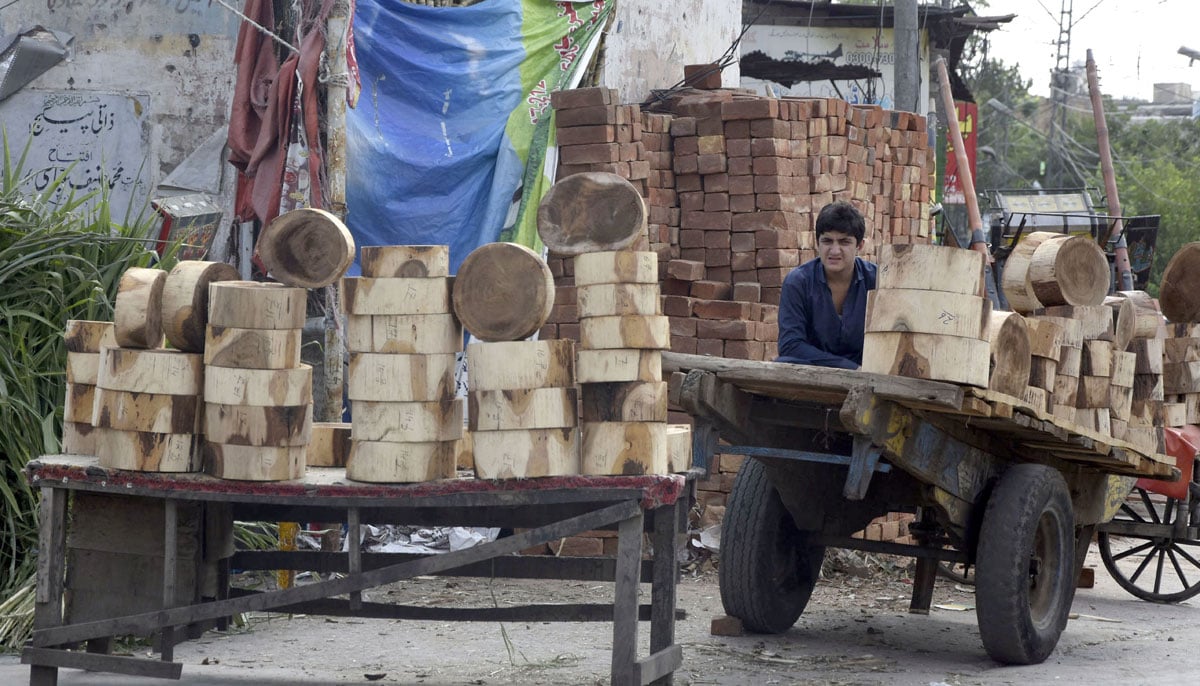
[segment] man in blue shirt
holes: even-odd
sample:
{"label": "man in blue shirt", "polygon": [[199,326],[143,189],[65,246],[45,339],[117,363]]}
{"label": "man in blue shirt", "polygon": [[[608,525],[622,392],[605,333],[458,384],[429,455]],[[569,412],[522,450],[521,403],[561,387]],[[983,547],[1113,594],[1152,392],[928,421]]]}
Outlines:
{"label": "man in blue shirt", "polygon": [[850,369],[858,369],[862,361],[867,293],[876,287],[876,266],[856,256],[865,236],[865,221],[861,213],[849,202],[834,202],[821,209],[815,224],[818,257],[796,268],[786,277],[782,287],[779,314],[778,361]]}

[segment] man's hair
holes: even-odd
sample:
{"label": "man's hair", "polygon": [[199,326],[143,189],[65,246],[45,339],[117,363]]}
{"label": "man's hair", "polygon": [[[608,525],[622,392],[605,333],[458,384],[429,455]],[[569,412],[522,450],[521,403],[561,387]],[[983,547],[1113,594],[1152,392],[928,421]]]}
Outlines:
{"label": "man's hair", "polygon": [[863,216],[851,203],[844,201],[837,201],[824,206],[818,214],[815,225],[815,232],[818,239],[825,233],[829,231],[838,231],[854,237],[858,243],[863,242],[865,235],[865,221]]}

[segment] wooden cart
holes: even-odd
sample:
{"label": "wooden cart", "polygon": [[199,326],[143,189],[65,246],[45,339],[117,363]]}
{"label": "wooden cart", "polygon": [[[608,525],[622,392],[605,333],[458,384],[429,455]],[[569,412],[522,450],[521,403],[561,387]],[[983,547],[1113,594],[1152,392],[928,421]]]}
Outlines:
{"label": "wooden cart", "polygon": [[[201,634],[207,624],[239,613],[264,610],[341,616],[452,621],[605,621],[613,623],[612,684],[669,684],[683,657],[674,635],[676,581],[675,540],[690,506],[688,474],[495,480],[458,479],[412,484],[369,484],[346,481],[342,469],[311,468],[303,480],[280,482],[229,481],[204,475],[131,472],[99,467],[94,457],[44,456],[27,466],[27,478],[42,491],[34,630],[21,661],[31,665],[31,685],[54,685],[59,667],[178,679],[183,665],[173,660],[173,646],[185,635]],[[154,609],[133,610],[128,597],[101,609],[125,608],[86,617],[64,616],[64,598],[73,591],[67,561],[68,537],[81,522],[71,520],[68,502],[83,497],[107,497],[116,507],[129,500],[157,508],[161,518],[152,527],[162,538],[136,542],[130,531],[122,531],[125,550],[139,546],[157,550],[161,589],[149,589]],[[350,532],[347,552],[242,551],[231,557],[216,552],[223,573],[214,598],[195,597],[188,586],[197,582],[179,556],[162,552],[183,549],[182,512],[202,505],[224,510],[214,528],[227,535],[233,520],[347,522]],[[537,604],[492,608],[417,607],[366,602],[360,591],[428,574],[615,582],[611,604]],[[524,527],[519,533],[470,548],[434,555],[364,552],[358,547],[358,526],[368,523],[401,523],[419,525]],[[612,559],[511,555],[534,545],[605,527],[617,530],[617,553]],[[295,569],[341,573],[342,577],[282,590],[259,592],[229,588],[229,566],[239,569]],[[107,654],[111,637],[156,635],[161,661]],[[650,655],[638,658],[638,621],[650,621]],[[638,589],[641,582],[650,583],[650,604],[638,605]],[[648,533],[653,549],[643,558],[643,535]],[[123,579],[113,579],[112,595],[120,595]],[[197,536],[199,546],[212,535]],[[73,648],[86,642],[86,651]]]}
{"label": "wooden cart", "polygon": [[[663,356],[664,369],[672,371],[672,400],[694,417],[694,464],[705,468],[716,453],[749,455],[732,486],[723,523],[720,587],[724,608],[754,632],[785,632],[801,615],[817,579],[826,546],[914,556],[918,559],[910,610],[928,613],[939,560],[975,565],[977,614],[984,647],[995,661],[1014,664],[1040,663],[1052,652],[1065,626],[1087,547],[1097,526],[1116,514],[1137,477],[1178,480],[1179,469],[1111,438],[1084,434],[1055,424],[1051,418],[1015,398],[955,385],[853,371],[769,362],[753,362],[668,353]],[[894,511],[917,513],[911,528],[917,546],[850,538],[875,518]]]}

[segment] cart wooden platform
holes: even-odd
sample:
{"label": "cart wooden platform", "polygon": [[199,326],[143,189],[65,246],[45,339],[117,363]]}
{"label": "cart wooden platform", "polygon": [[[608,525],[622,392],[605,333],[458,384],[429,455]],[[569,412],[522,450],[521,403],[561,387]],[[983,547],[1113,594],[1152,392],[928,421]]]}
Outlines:
{"label": "cart wooden platform", "polygon": [[[1166,457],[1141,454],[1129,444],[1060,424],[1016,398],[950,384],[844,370],[664,353],[664,370],[672,372],[672,400],[694,417],[694,465],[706,468],[715,453],[751,455],[741,469],[728,500],[722,535],[721,594],[726,610],[754,631],[775,633],[787,630],[804,611],[827,545],[914,556],[918,559],[911,611],[928,612],[938,560],[962,562],[976,566],[978,616],[985,649],[997,661],[1022,664],[1041,662],[1051,653],[1066,623],[1078,573],[1096,525],[1113,518],[1138,477],[1177,480],[1180,472]],[[910,529],[920,544],[913,546],[850,538],[876,517],[896,511],[918,514]]]}
{"label": "cart wooden platform", "polygon": [[[27,478],[42,491],[34,635],[21,660],[31,666],[31,685],[54,684],[62,667],[178,679],[183,665],[173,661],[173,647],[183,631],[244,612],[269,610],[294,613],[451,621],[604,621],[613,622],[612,684],[668,683],[683,659],[681,648],[675,641],[676,535],[685,526],[692,483],[687,475],[576,477],[489,481],[466,478],[414,484],[369,484],[346,481],[342,469],[311,468],[303,480],[283,482],[242,482],[217,479],[205,475],[131,472],[101,468],[94,457],[44,456],[27,466]],[[224,573],[215,598],[180,604],[178,589],[183,573],[174,555],[162,556],[162,603],[154,610],[77,621],[64,617],[65,567],[70,499],[87,494],[153,503],[161,508],[161,551],[176,551],[181,535],[179,511],[200,503],[223,511],[225,534],[234,520],[347,522],[348,552],[243,551],[220,560]],[[412,607],[365,602],[360,595],[363,590],[421,575],[440,574],[615,582],[611,604],[539,604],[481,609]],[[358,526],[369,523],[457,526],[521,527],[521,532],[463,550],[431,555],[364,553],[358,545]],[[619,548],[614,558],[578,558],[511,555],[530,546],[592,530],[616,528]],[[269,592],[229,589],[228,572],[231,564],[238,569],[291,569],[343,573],[340,578]],[[156,634],[161,661],[107,654],[110,637]],[[637,658],[638,621],[650,622],[650,655]],[[638,585],[650,583],[650,604],[638,606]],[[643,560],[643,533],[648,533],[653,549]],[[71,649],[85,642],[87,651]]]}

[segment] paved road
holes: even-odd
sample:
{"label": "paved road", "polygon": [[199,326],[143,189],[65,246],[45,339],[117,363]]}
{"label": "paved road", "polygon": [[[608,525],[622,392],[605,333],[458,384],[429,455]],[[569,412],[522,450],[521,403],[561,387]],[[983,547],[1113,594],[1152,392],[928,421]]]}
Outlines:
{"label": "paved road", "polygon": [[[689,614],[677,627],[678,640],[684,645],[685,665],[676,675],[676,684],[870,684],[940,686],[1019,684],[1144,684],[1159,686],[1200,684],[1200,597],[1179,605],[1157,605],[1140,601],[1121,590],[1106,574],[1093,550],[1089,563],[1098,566],[1096,588],[1079,590],[1072,610],[1080,615],[1070,622],[1054,654],[1041,666],[1002,668],[984,655],[972,610],[973,594],[940,581],[934,601],[944,607],[925,617],[906,613],[909,586],[896,574],[862,578],[836,574],[820,584],[808,610],[794,628],[780,636],[711,637],[710,618],[721,613],[715,574],[682,580],[679,606]],[[249,630],[231,635],[210,634],[176,648],[176,657],[184,663],[182,685],[368,683],[366,675],[383,675],[376,684],[607,684],[611,624],[453,624],[274,616],[256,620]],[[574,583],[552,593],[545,582],[495,582],[437,578],[375,593],[401,602],[450,603],[475,598],[487,603],[546,602],[597,602],[611,588],[608,584]],[[113,686],[153,682],[63,669],[59,682],[64,686]],[[28,670],[12,656],[0,656],[0,685],[27,683]],[[644,624],[640,635],[644,652],[647,632]]]}

